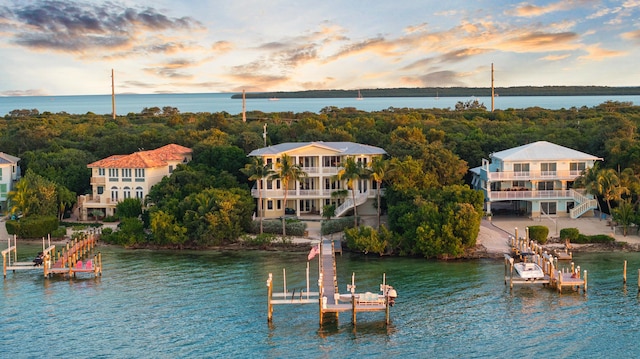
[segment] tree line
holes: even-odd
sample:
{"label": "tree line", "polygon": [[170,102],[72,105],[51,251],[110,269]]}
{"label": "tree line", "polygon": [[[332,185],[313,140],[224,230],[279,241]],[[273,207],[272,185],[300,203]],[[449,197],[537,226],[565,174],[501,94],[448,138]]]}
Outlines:
{"label": "tree line", "polygon": [[[86,164],[114,154],[127,154],[143,149],[154,149],[171,142],[193,148],[193,162],[179,168],[153,188],[145,200],[144,210],[130,218],[120,218],[120,225],[126,227],[113,240],[126,245],[142,243],[181,247],[186,246],[203,247],[233,243],[258,226],[251,219],[257,203],[249,194],[256,177],[250,168],[249,152],[264,145],[262,134],[264,123],[269,129],[267,144],[304,141],[349,141],[381,147],[388,152],[381,173],[370,168],[357,170],[358,176],[369,176],[385,188],[385,195],[375,202],[380,211],[388,213],[388,225],[375,228],[355,227],[345,232],[350,245],[364,252],[432,257],[456,257],[475,244],[482,212],[482,195],[467,186],[469,168],[477,166],[493,152],[540,140],[544,140],[604,158],[594,173],[586,173],[581,183],[601,199],[603,209],[622,222],[624,217],[635,224],[640,188],[635,183],[640,172],[638,131],[640,108],[630,103],[609,101],[597,106],[554,110],[536,108],[501,110],[490,112],[475,104],[457,109],[428,109],[390,108],[372,113],[349,108],[326,107],[318,113],[274,113],[250,112],[247,117],[261,119],[244,123],[240,114],[219,113],[181,113],[176,108],[148,109],[112,119],[107,115],[25,112],[0,118],[0,151],[22,158],[23,179],[10,198],[13,212],[35,213],[33,196],[47,194],[52,205],[41,205],[47,215],[61,216],[73,207],[76,195],[90,193],[90,172]],[[123,216],[128,212],[119,208],[116,212]]]}

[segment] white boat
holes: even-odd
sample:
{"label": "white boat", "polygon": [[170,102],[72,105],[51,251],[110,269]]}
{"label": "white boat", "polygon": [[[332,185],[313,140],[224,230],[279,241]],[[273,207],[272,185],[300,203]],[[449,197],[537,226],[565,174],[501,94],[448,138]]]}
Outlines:
{"label": "white boat", "polygon": [[363,97],[359,89],[358,91],[358,95],[356,99],[357,100],[363,100]]}
{"label": "white boat", "polygon": [[521,262],[513,264],[513,268],[514,268],[518,276],[524,279],[540,279],[544,278],[544,273],[542,269],[538,264],[530,262]]}

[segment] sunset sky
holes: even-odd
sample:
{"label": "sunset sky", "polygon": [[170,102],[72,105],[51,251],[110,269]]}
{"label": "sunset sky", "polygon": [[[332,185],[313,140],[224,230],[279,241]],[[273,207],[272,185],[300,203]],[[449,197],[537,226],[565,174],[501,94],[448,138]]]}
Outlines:
{"label": "sunset sky", "polygon": [[185,93],[255,91],[292,91],[314,89],[352,89],[408,87],[490,86],[491,62],[495,67],[496,87],[567,85],[640,86],[640,0],[605,1],[601,0],[509,1],[477,0],[336,1],[153,0],[127,1],[58,1],[0,0],[0,95],[74,95],[107,94],[111,92],[111,69],[115,70],[116,91],[120,93]]}

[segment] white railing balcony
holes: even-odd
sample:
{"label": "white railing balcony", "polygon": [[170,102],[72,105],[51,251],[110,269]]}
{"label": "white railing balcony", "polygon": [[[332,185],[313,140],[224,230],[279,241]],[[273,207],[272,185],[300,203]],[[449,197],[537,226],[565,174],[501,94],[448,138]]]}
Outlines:
{"label": "white railing balcony", "polygon": [[340,168],[338,167],[321,167],[320,169],[320,173],[325,174],[329,174],[333,175],[337,174]]}
{"label": "white railing balcony", "polygon": [[308,174],[315,174],[319,173],[319,168],[317,167],[301,167],[302,170]]}
{"label": "white railing balcony", "polygon": [[491,201],[502,200],[523,200],[546,199],[560,199],[573,198],[571,195],[570,190],[535,190],[531,191],[526,190],[522,191],[490,191],[486,194]]}
{"label": "white railing balcony", "polygon": [[515,180],[521,181],[524,180],[552,179],[563,180],[572,180],[581,175],[581,171],[559,170],[561,171],[524,171],[516,172],[512,171],[498,172],[487,172],[487,179],[493,182]]}

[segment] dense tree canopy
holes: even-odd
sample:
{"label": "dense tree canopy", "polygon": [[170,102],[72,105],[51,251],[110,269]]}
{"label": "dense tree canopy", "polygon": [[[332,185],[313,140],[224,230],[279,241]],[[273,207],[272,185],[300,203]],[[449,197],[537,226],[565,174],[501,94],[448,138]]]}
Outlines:
{"label": "dense tree canopy", "polygon": [[[376,250],[368,251],[435,257],[454,257],[473,244],[482,212],[482,196],[463,185],[468,169],[479,165],[490,153],[541,140],[545,140],[604,158],[603,163],[576,182],[575,187],[584,186],[598,196],[606,211],[616,213],[617,218],[632,218],[640,201],[640,144],[638,133],[640,122],[640,107],[624,102],[609,101],[599,106],[551,110],[536,107],[488,112],[478,103],[463,104],[455,109],[425,109],[391,108],[370,113],[351,108],[326,107],[318,113],[264,113],[257,111],[248,113],[249,121],[242,123],[241,114],[215,113],[183,113],[172,107],[150,108],[113,119],[107,115],[54,113],[40,113],[37,109],[15,110],[0,120],[0,151],[22,158],[23,177],[10,197],[13,210],[23,213],[59,213],[61,206],[69,209],[69,193],[80,194],[88,193],[91,174],[85,166],[90,162],[116,154],[128,154],[139,150],[156,148],[169,143],[177,143],[194,149],[194,162],[178,168],[153,189],[144,202],[148,206],[150,236],[139,235],[139,222],[127,221],[124,242],[147,241],[170,245],[212,245],[232,241],[249,228],[250,216],[255,210],[255,203],[249,195],[249,177],[241,171],[249,161],[246,156],[252,150],[266,145],[297,141],[354,141],[384,148],[389,154],[381,185],[386,191],[382,200],[387,206],[389,233],[375,233],[367,229],[353,234],[368,238],[353,241],[359,245],[370,243]],[[34,184],[44,190],[36,195],[32,189]],[[380,252],[379,241],[385,241],[385,250]],[[261,136],[266,125],[268,129],[267,139]]]}

